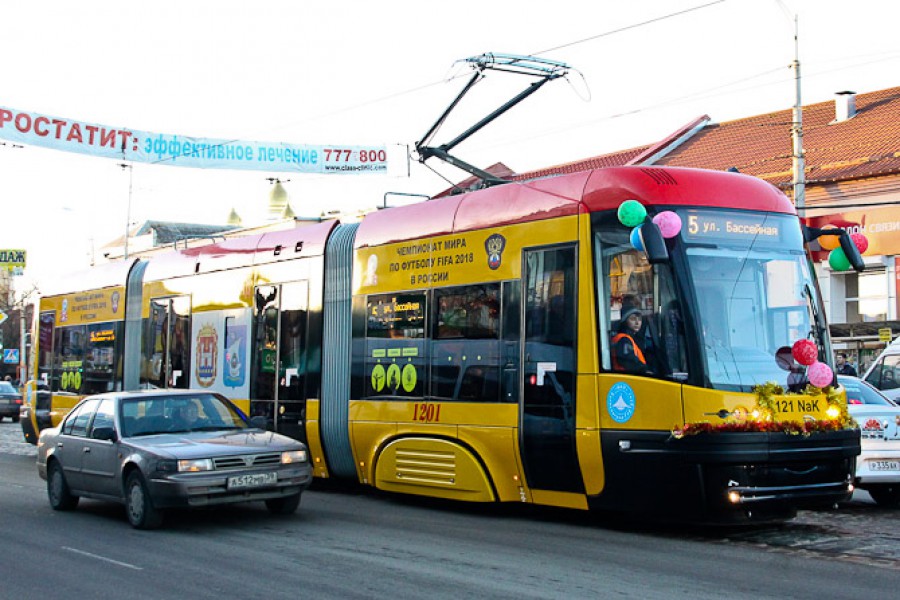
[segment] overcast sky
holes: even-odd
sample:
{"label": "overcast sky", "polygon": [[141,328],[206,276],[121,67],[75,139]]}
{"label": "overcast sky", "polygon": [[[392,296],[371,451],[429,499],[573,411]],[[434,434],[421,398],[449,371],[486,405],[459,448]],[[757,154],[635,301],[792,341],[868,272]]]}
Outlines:
{"label": "overcast sky", "polygon": [[[654,142],[704,113],[718,123],[790,107],[794,102],[794,16],[798,14],[803,104],[830,100],[838,90],[867,92],[900,85],[900,3],[895,0],[650,0],[458,1],[454,2],[348,0],[316,3],[299,1],[159,0],[152,2],[33,0],[4,4],[0,40],[0,107],[138,130],[197,137],[310,144],[382,144],[405,150],[419,140],[462,87],[470,70],[454,61],[486,52],[533,54],[572,65],[568,78],[553,82],[455,149],[458,157],[483,168],[499,160],[519,172]],[[18,285],[88,266],[94,249],[123,234],[128,218],[129,174],[113,160],[8,144],[0,146],[0,247],[28,249],[28,275]],[[425,165],[392,163],[392,175],[317,175],[197,169],[137,164],[132,168],[130,221],[137,224],[149,219],[222,224],[233,207],[249,226],[265,220],[271,176],[281,177],[296,214],[315,217],[325,210],[362,210],[382,203],[385,192],[434,194],[449,184]],[[489,72],[433,141],[445,143],[531,82],[526,77]],[[450,166],[429,162],[436,172],[456,182],[466,175]]]}

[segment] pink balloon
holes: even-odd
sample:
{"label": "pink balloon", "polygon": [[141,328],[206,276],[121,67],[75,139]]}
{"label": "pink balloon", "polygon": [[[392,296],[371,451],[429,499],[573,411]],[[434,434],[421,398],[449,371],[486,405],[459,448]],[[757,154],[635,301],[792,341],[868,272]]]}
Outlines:
{"label": "pink balloon", "polygon": [[868,248],[869,243],[867,237],[860,233],[855,233],[850,236],[852,240],[861,254],[864,254]]}
{"label": "pink balloon", "polygon": [[682,225],[681,219],[674,211],[663,211],[653,217],[652,221],[659,227],[661,233],[664,238],[671,238],[675,236],[680,232]]}
{"label": "pink balloon", "polygon": [[833,378],[833,371],[827,364],[820,362],[814,362],[807,368],[807,377],[812,385],[821,388],[831,385]]}
{"label": "pink balloon", "polygon": [[818,355],[818,349],[816,345],[812,340],[806,339],[800,339],[795,342],[792,347],[792,355],[796,361],[802,365],[811,365],[817,361]]}

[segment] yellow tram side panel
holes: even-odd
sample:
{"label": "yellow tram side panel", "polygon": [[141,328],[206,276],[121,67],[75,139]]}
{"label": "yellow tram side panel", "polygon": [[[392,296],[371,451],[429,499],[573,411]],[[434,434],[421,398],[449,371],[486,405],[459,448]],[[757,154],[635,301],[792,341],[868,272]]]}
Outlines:
{"label": "yellow tram side panel", "polygon": [[[523,476],[518,458],[517,430],[518,406],[513,404],[489,404],[453,402],[368,401],[356,400],[350,404],[351,441],[360,481],[382,490],[469,501],[521,501]],[[440,406],[440,415],[432,422],[420,422],[413,420],[417,410],[416,405]]]}
{"label": "yellow tram side panel", "polygon": [[306,400],[306,414],[305,427],[307,438],[307,444],[313,468],[313,473],[314,477],[323,478],[330,478],[321,437],[321,401],[317,398],[311,398]]}
{"label": "yellow tram side panel", "polygon": [[586,495],[595,495],[600,493],[604,487],[605,477],[600,436],[600,409],[598,401],[599,396],[599,382],[595,374],[578,375],[576,382],[577,387],[576,394],[577,401],[576,414],[576,435],[575,439],[577,454]]}
{"label": "yellow tram side panel", "polygon": [[[411,240],[379,246],[358,248],[354,254],[354,277],[353,292],[354,296],[381,293],[387,293],[521,278],[521,264],[523,248],[575,241],[578,217],[572,216],[529,223],[503,226]],[[484,248],[488,238],[497,234],[503,234],[505,245],[500,263],[493,269],[487,268]]]}
{"label": "yellow tram side panel", "polygon": [[[617,373],[606,373],[598,376],[599,399],[605,409],[601,411],[601,429],[653,431],[670,431],[675,427],[684,424],[684,414],[682,406],[682,388],[685,387],[681,383]],[[610,411],[606,409],[607,403],[616,401],[617,392],[611,389],[618,383],[625,383],[634,392],[634,412],[632,417],[623,423],[615,421],[610,415]]]}
{"label": "yellow tram side panel", "polygon": [[[440,423],[417,423],[412,420],[416,401],[408,400],[351,401],[351,439],[360,481],[385,489],[465,500],[527,500],[531,498],[525,485],[518,444],[518,404],[478,404],[442,402]],[[580,223],[589,228],[589,218],[569,217],[455,233],[357,249],[354,255],[354,295],[385,293],[521,278],[521,257],[523,248],[577,241]],[[397,467],[413,463],[402,462],[417,453],[448,457],[455,475],[442,483],[436,474],[431,482],[424,478],[404,477]],[[487,269],[481,256],[489,237],[501,234],[506,239],[501,261],[495,268]],[[599,445],[597,434],[588,431],[585,439],[595,438],[594,447]],[[434,464],[431,470],[436,473],[450,466]],[[417,440],[413,442],[394,441],[404,436]]]}
{"label": "yellow tram side panel", "polygon": [[579,282],[577,303],[578,309],[577,348],[576,409],[576,449],[586,495],[596,495],[602,491],[605,480],[600,435],[600,413],[598,380],[595,374],[600,370],[598,327],[595,306],[595,283],[592,256],[590,214],[579,215],[579,250],[578,254]]}

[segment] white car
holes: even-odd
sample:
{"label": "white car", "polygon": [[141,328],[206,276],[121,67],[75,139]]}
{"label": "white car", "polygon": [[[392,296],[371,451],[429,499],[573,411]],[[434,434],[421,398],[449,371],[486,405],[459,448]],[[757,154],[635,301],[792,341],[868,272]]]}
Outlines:
{"label": "white car", "polygon": [[838,375],[838,382],[846,389],[849,413],[858,423],[861,433],[861,454],[857,461],[855,480],[856,486],[867,491],[879,505],[895,507],[900,505],[900,408],[871,385],[855,377]]}
{"label": "white car", "polygon": [[889,399],[895,402],[900,402],[900,336],[887,346],[862,376],[865,381],[876,388]]}

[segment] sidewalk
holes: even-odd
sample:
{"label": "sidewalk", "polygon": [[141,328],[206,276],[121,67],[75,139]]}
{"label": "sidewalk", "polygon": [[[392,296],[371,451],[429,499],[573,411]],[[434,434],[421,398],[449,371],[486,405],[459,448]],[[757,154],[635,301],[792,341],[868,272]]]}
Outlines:
{"label": "sidewalk", "polygon": [[36,446],[29,444],[25,442],[20,423],[13,423],[5,419],[0,424],[0,452],[10,454],[32,456],[36,456],[37,452]]}

